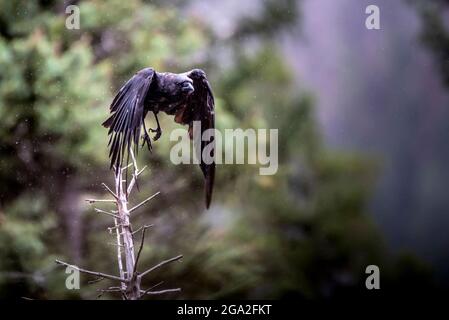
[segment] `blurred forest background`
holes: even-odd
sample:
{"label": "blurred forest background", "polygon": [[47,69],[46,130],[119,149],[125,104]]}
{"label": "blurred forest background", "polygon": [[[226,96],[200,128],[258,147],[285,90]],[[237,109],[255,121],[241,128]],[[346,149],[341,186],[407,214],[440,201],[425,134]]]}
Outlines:
{"label": "blurred forest background", "polygon": [[[148,266],[182,252],[184,259],[146,280],[145,288],[163,279],[167,287],[180,286],[183,292],[156,298],[275,298],[314,299],[375,294],[365,289],[365,266],[375,263],[381,270],[381,294],[392,295],[436,292],[447,287],[448,239],[444,239],[449,225],[448,171],[445,167],[447,162],[449,66],[448,1],[378,1],[382,10],[382,31],[367,31],[364,26],[366,1],[342,0],[178,1],[111,0],[107,1],[0,1],[0,298],[94,299],[104,283],[87,285],[88,278],[83,276],[81,290],[66,290],[64,269],[55,267],[54,258],[60,258],[86,268],[116,274],[115,248],[107,243],[113,240],[106,230],[111,223],[106,217],[96,215],[83,199],[105,197],[101,182],[112,183],[113,174],[108,169],[106,130],[99,124],[106,118],[113,93],[136,71],[149,65],[160,71],[182,72],[198,66],[206,70],[216,96],[216,120],[218,128],[279,128],[279,172],[274,176],[258,176],[258,165],[219,165],[211,210],[204,211],[203,183],[199,168],[173,165],[169,160],[169,130],[178,126],[167,116],[161,116],[164,133],[152,152],[140,152],[139,164],[148,163],[150,169],[140,181],[140,193],[135,194],[134,202],[154,191],[162,193],[133,217],[134,224],[155,223],[149,233],[140,266]],[[69,3],[80,6],[81,30],[67,30],[65,8]]]}

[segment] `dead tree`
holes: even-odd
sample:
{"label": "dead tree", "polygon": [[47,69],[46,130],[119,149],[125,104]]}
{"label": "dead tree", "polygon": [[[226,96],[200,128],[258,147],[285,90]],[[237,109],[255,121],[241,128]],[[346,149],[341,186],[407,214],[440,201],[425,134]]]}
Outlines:
{"label": "dead tree", "polygon": [[[115,245],[117,249],[118,276],[84,269],[74,265],[69,264],[60,260],[56,260],[57,264],[73,268],[81,273],[98,277],[89,283],[101,281],[105,279],[118,282],[118,285],[99,290],[99,296],[107,292],[115,292],[120,293],[123,299],[135,300],[143,298],[146,295],[155,295],[173,292],[180,292],[181,288],[154,290],[163,283],[161,282],[145,290],[141,286],[141,280],[152,272],[170,263],[182,259],[182,254],[161,262],[142,272],[138,272],[138,264],[144,244],[145,234],[148,228],[152,227],[152,225],[145,225],[133,231],[132,225],[130,221],[130,217],[132,213],[152,200],[159,192],[154,194],[135,206],[128,208],[129,203],[128,199],[137,183],[140,176],[146,167],[139,170],[134,155],[131,150],[132,163],[115,171],[115,192],[104,183],[102,185],[112,197],[111,199],[85,199],[89,204],[104,203],[111,203],[115,204],[116,209],[109,211],[94,207],[95,212],[106,215],[114,220],[114,226],[108,228],[111,234],[115,233]],[[134,237],[137,233],[141,233],[141,239],[137,254],[135,254]],[[132,168],[133,173],[129,184],[126,183],[124,177],[129,168]]]}

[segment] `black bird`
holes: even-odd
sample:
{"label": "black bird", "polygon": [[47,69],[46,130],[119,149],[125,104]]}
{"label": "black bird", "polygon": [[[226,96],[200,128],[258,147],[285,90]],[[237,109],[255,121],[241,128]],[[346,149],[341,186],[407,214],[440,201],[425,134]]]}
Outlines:
{"label": "black bird", "polygon": [[[148,112],[153,112],[157,125],[156,129],[149,128],[151,132],[155,132],[154,141],[158,140],[162,133],[157,115],[161,111],[171,115],[175,115],[174,120],[178,123],[188,125],[190,138],[192,139],[193,121],[201,121],[201,135],[205,130],[214,128],[214,97],[209,83],[203,70],[196,69],[180,74],[166,72],[160,73],[151,68],[146,68],[139,71],[129,80],[124,84],[113,100],[110,106],[111,115],[102,125],[109,129],[109,140],[111,168],[115,165],[116,169],[122,166],[125,155],[129,159],[129,152],[132,146],[137,153],[142,126],[144,131],[142,147],[146,142],[150,152],[152,148],[151,141],[146,128],[144,120]],[[209,209],[212,193],[215,173],[215,162],[207,164],[200,158],[200,166],[205,179],[206,206]],[[209,143],[214,143],[213,138],[208,142],[201,141],[201,155],[205,146]]]}

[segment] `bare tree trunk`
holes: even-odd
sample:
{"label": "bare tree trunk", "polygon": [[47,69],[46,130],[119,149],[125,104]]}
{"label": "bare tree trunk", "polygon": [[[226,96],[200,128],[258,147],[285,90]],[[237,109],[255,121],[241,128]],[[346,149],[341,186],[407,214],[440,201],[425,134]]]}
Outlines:
{"label": "bare tree trunk", "polygon": [[[182,255],[177,256],[161,262],[141,273],[137,271],[137,267],[144,243],[146,230],[153,225],[144,225],[134,232],[130,220],[130,214],[147,203],[156,196],[159,192],[149,197],[140,203],[128,209],[128,200],[140,174],[144,171],[145,167],[139,171],[133,152],[129,151],[132,157],[133,163],[124,168],[118,168],[115,172],[115,192],[105,184],[102,184],[107,191],[112,195],[113,199],[87,199],[86,201],[92,204],[97,203],[115,203],[116,210],[111,211],[95,208],[96,213],[101,213],[114,218],[114,226],[109,229],[111,233],[115,229],[117,252],[117,259],[119,272],[119,276],[112,275],[94,271],[86,270],[59,260],[55,260],[57,264],[72,267],[80,272],[99,277],[95,282],[107,279],[120,282],[120,286],[116,287],[110,287],[100,290],[100,296],[105,292],[117,292],[121,293],[123,299],[135,300],[140,299],[147,295],[154,295],[172,292],[179,292],[181,288],[167,289],[155,291],[153,289],[161,283],[142,291],[141,284],[142,278],[153,271],[162,267],[169,263],[180,260]],[[129,185],[125,186],[123,176],[132,164],[133,172]],[[138,232],[142,233],[139,249],[136,256],[134,245],[134,235]]]}
{"label": "bare tree trunk", "polygon": [[[129,217],[130,213],[128,209],[128,194],[127,190],[124,190],[122,178],[123,176],[123,169],[119,169],[116,174],[115,180],[116,188],[116,197],[117,195],[116,203],[120,224],[116,226],[119,227],[115,230],[122,236],[125,261],[125,271],[122,272],[124,276],[129,282],[126,291],[126,296],[131,300],[137,300],[140,296],[140,284],[134,276],[134,272],[136,265],[133,236]],[[121,243],[118,243],[117,245],[119,252]],[[123,262],[119,261],[119,266]]]}

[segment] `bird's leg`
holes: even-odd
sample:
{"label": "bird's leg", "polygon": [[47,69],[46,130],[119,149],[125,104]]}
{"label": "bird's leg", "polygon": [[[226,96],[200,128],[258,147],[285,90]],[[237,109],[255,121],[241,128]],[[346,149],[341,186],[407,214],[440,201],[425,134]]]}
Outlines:
{"label": "bird's leg", "polygon": [[157,112],[153,111],[157,124],[157,128],[155,129],[150,128],[151,133],[152,132],[156,132],[156,134],[153,138],[154,141],[157,141],[161,136],[162,132],[157,115]]}
{"label": "bird's leg", "polygon": [[147,144],[148,148],[151,152],[152,150],[152,148],[151,139],[148,134],[145,124],[145,121],[143,121],[144,135],[142,138],[143,139],[142,146],[143,147],[146,142]]}

